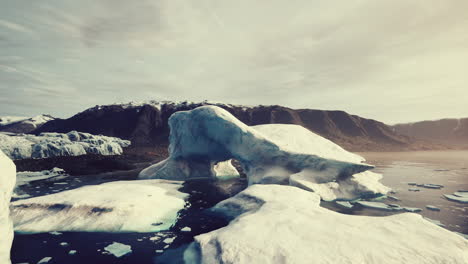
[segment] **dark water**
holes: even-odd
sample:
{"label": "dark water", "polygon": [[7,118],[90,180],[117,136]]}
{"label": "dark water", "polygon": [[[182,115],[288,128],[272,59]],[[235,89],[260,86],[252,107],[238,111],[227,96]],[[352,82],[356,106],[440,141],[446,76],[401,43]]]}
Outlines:
{"label": "dark water", "polygon": [[[122,263],[174,263],[175,258],[181,258],[184,247],[193,241],[194,236],[226,226],[228,223],[225,219],[209,213],[206,209],[225,199],[234,195],[244,189],[247,183],[244,178],[222,181],[196,180],[185,183],[180,191],[191,194],[187,202],[188,207],[180,212],[178,221],[170,230],[151,233],[120,233],[82,232],[64,232],[59,235],[54,235],[49,233],[39,234],[15,234],[12,250],[12,263],[19,263],[24,262],[35,263],[45,257],[54,257],[49,263],[97,263],[101,264]],[[40,196],[53,190],[60,191],[59,187],[72,189],[91,182],[95,184],[105,181],[97,182],[93,180],[88,182],[83,178],[77,182],[73,176],[59,181],[69,183],[69,185],[56,185],[53,180],[45,181],[38,181],[25,188]],[[120,258],[107,254],[104,248],[115,241],[132,247],[132,253]],[[175,238],[171,244],[167,244],[162,241],[167,238]],[[191,227],[191,232],[179,231],[184,227]],[[68,255],[70,250],[77,250],[75,255]],[[59,244],[63,242],[67,242],[67,247]],[[153,239],[156,235],[159,239]],[[36,189],[37,185],[41,187]]]}
{"label": "dark water", "polygon": [[[50,263],[97,263],[101,264],[114,263],[180,263],[184,248],[192,241],[194,236],[227,226],[226,220],[209,213],[205,209],[243,190],[247,184],[244,178],[222,181],[199,180],[185,183],[181,191],[191,194],[187,203],[191,206],[181,211],[176,225],[167,231],[152,233],[106,233],[66,232],[60,235],[44,234],[24,235],[16,234],[12,250],[12,263],[30,262],[35,263],[45,257],[53,257]],[[445,152],[359,153],[377,168],[373,171],[384,174],[383,183],[397,191],[394,195],[402,201],[381,200],[387,203],[396,203],[406,207],[415,207],[423,209],[419,214],[432,219],[441,221],[447,229],[468,234],[468,205],[446,200],[441,194],[449,194],[461,189],[468,189],[468,151],[451,151]],[[46,180],[35,182],[24,187],[24,191],[34,196],[49,194],[90,184],[95,184],[115,180],[129,180],[135,177],[121,172],[118,176],[110,174],[105,177],[70,177],[58,180]],[[104,248],[113,242],[117,242],[132,246],[132,254],[119,258],[106,254]],[[339,209],[328,203],[321,203],[326,207],[343,213],[360,215],[379,216],[388,215],[392,213],[358,207],[352,210]],[[420,188],[420,192],[410,192],[408,182],[441,184],[445,186],[441,190]],[[441,208],[440,212],[426,210],[425,205],[432,205]],[[168,245],[162,241],[166,238],[176,238]],[[181,232],[180,229],[187,226],[191,228],[191,232]],[[72,256],[67,254],[71,250],[77,250],[77,254]],[[61,242],[67,242],[68,246],[60,246]],[[158,235],[161,239],[150,239]]]}
{"label": "dark water", "polygon": [[[447,200],[442,194],[451,194],[459,190],[468,190],[468,151],[425,151],[421,152],[358,153],[367,159],[367,162],[376,166],[375,172],[380,173],[384,175],[382,182],[396,191],[395,196],[402,200],[397,202],[388,199],[382,201],[384,202],[400,204],[402,206],[419,208],[424,209],[419,214],[431,219],[438,220],[449,230],[468,234],[468,204],[464,204]],[[444,186],[442,189],[429,189],[408,185],[408,182],[440,184]],[[385,214],[374,210],[364,209],[353,213],[368,215]],[[425,205],[431,205],[441,208],[440,212],[428,210]],[[410,187],[419,188],[419,192],[408,191]]]}

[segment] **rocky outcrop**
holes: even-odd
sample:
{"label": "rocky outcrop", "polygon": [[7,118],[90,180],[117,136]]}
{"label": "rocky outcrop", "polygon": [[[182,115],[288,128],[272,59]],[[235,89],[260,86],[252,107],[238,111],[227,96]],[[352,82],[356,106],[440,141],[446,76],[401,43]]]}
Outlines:
{"label": "rocky outcrop", "polygon": [[99,106],[91,108],[68,119],[58,119],[48,122],[33,133],[50,132],[58,132],[65,133],[73,130],[116,137],[131,140],[134,147],[167,145],[169,133],[168,118],[174,113],[179,111],[190,110],[203,105],[216,105],[226,110],[247,125],[273,124],[295,124],[300,125],[352,151],[379,150],[397,150],[418,148],[409,137],[399,135],[385,124],[371,119],[367,119],[340,111],[329,111],[306,109],[293,109],[277,105],[269,106],[257,106],[253,107],[207,102],[198,103],[184,102],[180,103],[168,102],[151,102],[142,104],[130,104]]}
{"label": "rocky outcrop", "polygon": [[392,127],[395,132],[404,135],[412,137],[416,137],[430,141],[450,145],[456,147],[468,148],[468,118],[461,119],[445,119],[430,121],[423,121],[414,123],[398,124]]}

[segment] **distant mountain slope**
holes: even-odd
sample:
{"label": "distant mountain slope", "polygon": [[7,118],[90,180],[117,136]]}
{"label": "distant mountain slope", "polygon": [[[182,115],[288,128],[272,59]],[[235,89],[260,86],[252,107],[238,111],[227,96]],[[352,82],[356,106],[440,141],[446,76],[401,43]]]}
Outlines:
{"label": "distant mountain slope", "polygon": [[49,115],[39,115],[31,118],[25,117],[14,117],[10,116],[0,117],[0,132],[26,133],[29,133],[39,128],[44,124],[49,121],[56,119]]}
{"label": "distant mountain slope", "polygon": [[197,103],[184,102],[180,103],[168,102],[153,102],[142,104],[129,104],[97,106],[84,111],[68,119],[58,119],[50,121],[35,131],[35,133],[46,132],[68,132],[74,130],[132,140],[132,146],[142,147],[146,146],[167,145],[169,132],[167,120],[174,112],[192,109],[202,105],[216,105],[225,109],[248,125],[268,124],[272,123],[295,124],[301,125],[318,134],[333,141],[351,151],[384,150],[396,150],[420,148],[426,147],[415,144],[409,137],[396,134],[393,129],[383,123],[371,119],[367,119],[341,111],[329,111],[306,109],[293,109],[276,105],[270,106],[259,106],[251,107],[207,102]]}
{"label": "distant mountain slope", "polygon": [[468,118],[464,118],[460,119],[445,119],[430,121],[423,121],[414,123],[398,124],[393,126],[394,132],[412,137],[416,137],[434,142],[451,145],[457,147],[468,147]]}

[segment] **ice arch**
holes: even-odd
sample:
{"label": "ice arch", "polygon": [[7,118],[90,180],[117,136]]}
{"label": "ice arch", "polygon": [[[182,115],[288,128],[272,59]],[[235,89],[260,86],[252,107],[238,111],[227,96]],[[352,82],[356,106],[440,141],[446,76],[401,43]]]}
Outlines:
{"label": "ice arch", "polygon": [[[268,125],[256,127],[250,127],[240,121],[224,109],[214,106],[203,106],[189,111],[182,111],[174,114],[169,118],[170,134],[169,158],[145,169],[140,174],[141,179],[156,178],[175,180],[185,180],[195,178],[220,176],[215,166],[220,163],[234,159],[239,161],[248,178],[249,185],[254,184],[289,184],[321,193],[328,193],[327,200],[333,200],[339,198],[352,198],[357,188],[363,189],[370,192],[386,192],[387,188],[378,183],[379,177],[369,177],[371,184],[363,184],[371,187],[363,186],[362,181],[356,182],[349,181],[355,175],[373,168],[373,166],[361,163],[364,159],[343,149],[337,145],[315,134],[300,126],[292,125]],[[344,183],[344,188],[340,188],[340,182]],[[228,163],[223,164],[228,167],[233,166]]]}

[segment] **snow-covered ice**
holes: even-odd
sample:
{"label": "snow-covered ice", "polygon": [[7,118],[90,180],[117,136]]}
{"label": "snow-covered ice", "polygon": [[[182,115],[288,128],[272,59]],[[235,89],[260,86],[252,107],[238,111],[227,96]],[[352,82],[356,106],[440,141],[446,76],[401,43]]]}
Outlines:
{"label": "snow-covered ice", "polygon": [[177,191],[181,186],[181,182],[176,182],[161,180],[144,180],[140,181],[120,181],[88,186],[49,195],[16,201],[11,204],[11,212],[15,227],[15,231],[25,233],[36,233],[56,231],[91,231],[114,232],[154,232],[167,229],[175,223],[178,211],[184,208],[185,198],[189,195]]}
{"label": "snow-covered ice", "polygon": [[342,214],[320,207],[320,197],[316,194],[289,186],[273,185],[252,185],[242,192],[233,197],[219,203],[212,210],[233,219],[228,226],[196,237],[194,243],[185,251],[184,258],[187,263],[203,263],[207,264],[218,263],[299,263],[376,263],[438,263],[453,263],[460,264],[468,262],[468,241],[454,233],[423,219],[420,215],[405,213],[383,217],[358,216]]}
{"label": "snow-covered ice", "polygon": [[14,163],[0,150],[0,263],[10,263],[10,251],[13,239],[13,225],[9,215],[10,214],[9,207],[10,202],[13,191],[15,185],[16,177],[16,167]]}
{"label": "snow-covered ice", "polygon": [[131,246],[116,242],[113,242],[113,243],[109,245],[104,248],[105,250],[113,255],[118,258],[119,258],[126,255],[131,253],[132,251]]}
{"label": "snow-covered ice", "polygon": [[140,173],[139,177],[144,179],[153,178],[176,180],[183,180],[204,177],[217,177],[216,164],[234,159],[238,160],[248,177],[249,185],[258,183],[269,184],[288,184],[316,192],[325,200],[346,199],[352,199],[362,196],[386,194],[390,189],[380,184],[381,175],[366,171],[374,167],[363,163],[364,159],[357,155],[346,151],[329,140],[325,139],[298,125],[288,125],[278,124],[249,127],[237,119],[224,109],[214,106],[203,106],[189,111],[181,111],[174,114],[169,118],[170,134],[169,158],[145,169]]}
{"label": "snow-covered ice", "polygon": [[27,134],[20,134],[12,135],[0,134],[0,150],[3,150],[6,155],[13,159],[44,158],[59,156],[77,156],[87,154],[114,155],[119,155],[123,153],[123,148],[130,146],[130,141],[117,138],[74,131],[65,134],[59,133],[42,133],[38,136]]}
{"label": "snow-covered ice", "polygon": [[444,197],[448,199],[449,200],[461,203],[468,203],[468,192],[460,191],[459,191],[452,194],[444,194]]}

